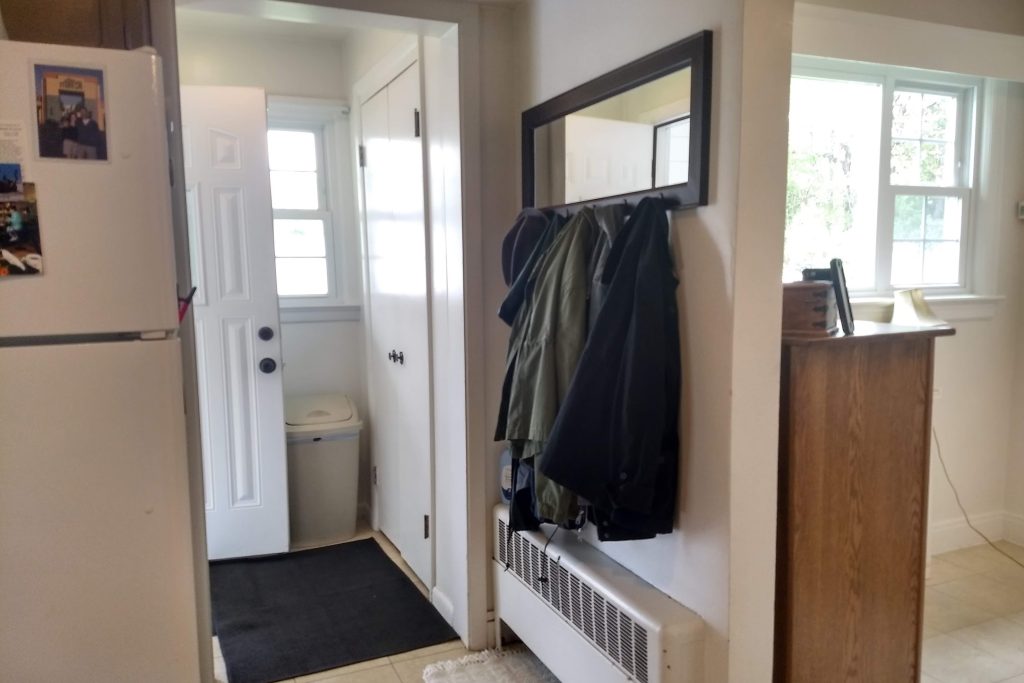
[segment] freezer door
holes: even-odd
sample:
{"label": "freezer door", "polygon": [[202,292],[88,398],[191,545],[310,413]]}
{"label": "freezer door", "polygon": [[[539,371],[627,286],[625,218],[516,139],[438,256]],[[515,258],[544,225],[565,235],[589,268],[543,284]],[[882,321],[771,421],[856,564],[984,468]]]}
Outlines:
{"label": "freezer door", "polygon": [[199,680],[197,629],[179,344],[174,340],[0,349],[0,606],[0,679],[27,683],[57,681],[136,681],[176,683]]}
{"label": "freezer door", "polygon": [[[25,131],[22,175],[26,181],[35,183],[42,255],[42,275],[0,277],[0,337],[37,336],[158,330],[176,327],[176,300],[170,204],[169,169],[159,58],[145,53],[0,41],[0,124],[8,131],[15,122]],[[102,105],[86,99],[86,105],[103,111],[108,160],[41,158],[39,140],[42,135],[52,148],[55,123],[38,123],[59,109],[64,96],[54,97],[51,91],[63,93],[64,81],[50,80],[48,105],[37,107],[35,66],[55,67],[49,73],[71,73],[67,68],[102,70]],[[13,162],[10,144],[0,143],[0,163]],[[70,89],[69,101],[74,106],[76,93]]]}

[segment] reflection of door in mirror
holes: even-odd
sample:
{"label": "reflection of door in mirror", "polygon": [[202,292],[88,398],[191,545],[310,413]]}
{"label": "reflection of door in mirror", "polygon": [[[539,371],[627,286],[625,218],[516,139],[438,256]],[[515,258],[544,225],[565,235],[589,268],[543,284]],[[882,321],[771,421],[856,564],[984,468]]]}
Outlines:
{"label": "reflection of door in mirror", "polygon": [[565,203],[583,201],[596,197],[610,196],[651,188],[652,151],[651,145],[652,127],[646,124],[576,115],[570,115],[565,118]]}

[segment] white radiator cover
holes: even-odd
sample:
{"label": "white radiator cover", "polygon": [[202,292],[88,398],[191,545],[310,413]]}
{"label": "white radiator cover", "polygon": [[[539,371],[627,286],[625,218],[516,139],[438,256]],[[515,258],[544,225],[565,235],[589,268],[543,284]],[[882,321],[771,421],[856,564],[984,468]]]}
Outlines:
{"label": "white radiator cover", "polygon": [[633,680],[642,683],[698,683],[703,680],[704,623],[701,618],[570,532],[559,532],[544,552],[546,537],[538,532],[507,533],[507,506],[499,505],[495,507],[494,536],[495,617],[498,625],[503,622],[528,646],[563,683],[598,683]]}

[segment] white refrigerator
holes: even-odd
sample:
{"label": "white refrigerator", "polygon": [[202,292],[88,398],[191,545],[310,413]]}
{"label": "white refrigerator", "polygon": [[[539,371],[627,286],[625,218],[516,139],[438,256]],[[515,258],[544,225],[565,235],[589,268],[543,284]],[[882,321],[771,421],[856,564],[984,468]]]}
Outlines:
{"label": "white refrigerator", "polygon": [[[0,175],[18,165],[22,182],[12,196],[28,196],[34,184],[39,238],[18,242],[18,229],[0,227],[0,331],[0,681],[192,682],[199,679],[197,628],[169,184],[169,170],[160,61],[153,54],[0,41]],[[33,210],[11,201],[10,178],[0,193],[0,211],[23,206],[23,220]]]}

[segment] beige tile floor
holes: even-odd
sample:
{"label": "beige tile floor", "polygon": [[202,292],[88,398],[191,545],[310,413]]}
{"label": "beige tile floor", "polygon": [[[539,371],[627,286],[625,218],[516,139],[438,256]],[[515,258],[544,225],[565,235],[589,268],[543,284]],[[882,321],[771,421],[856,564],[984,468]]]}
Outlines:
{"label": "beige tile floor", "polygon": [[[285,680],[281,683],[422,683],[422,670],[429,664],[439,661],[459,658],[470,653],[458,639],[448,642],[401,654],[358,663],[340,668]],[[408,565],[403,561],[399,552],[383,534],[371,530],[361,523],[358,532],[351,540],[375,538],[389,557],[409,577],[425,596],[429,594],[425,586],[412,572]],[[217,638],[213,637],[213,642],[215,678],[218,683],[227,683],[225,665]]]}
{"label": "beige tile floor", "polygon": [[[1024,569],[985,544],[933,557],[926,585],[922,683],[1024,683]],[[997,546],[1024,563],[1024,548],[1001,540]]]}
{"label": "beige tile floor", "polygon": [[[922,683],[1024,683],[1024,570],[985,544],[932,557],[926,588]],[[421,683],[423,668],[433,662],[461,657],[468,653],[460,641],[455,641],[288,680],[282,683]],[[409,576],[426,596],[427,590],[402,560],[397,550],[382,534],[362,528],[354,540],[375,537],[391,559]],[[225,667],[218,642],[213,638],[215,674],[219,683],[226,683]],[[1024,548],[1001,540],[997,546],[1024,563]]]}

